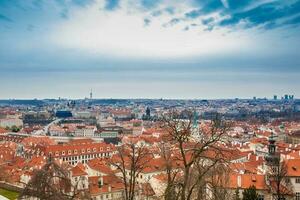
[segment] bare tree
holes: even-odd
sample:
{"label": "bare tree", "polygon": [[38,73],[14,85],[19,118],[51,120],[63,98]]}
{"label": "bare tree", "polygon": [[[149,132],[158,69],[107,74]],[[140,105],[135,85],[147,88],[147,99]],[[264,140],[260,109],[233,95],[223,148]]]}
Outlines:
{"label": "bare tree", "polygon": [[219,164],[214,166],[212,170],[207,174],[206,183],[210,184],[208,185],[210,186],[206,188],[210,194],[211,195],[206,195],[206,199],[211,200],[217,200],[232,199],[232,194],[227,188],[228,183],[229,185],[229,178],[230,170],[226,164],[227,163],[222,163],[224,164]]}
{"label": "bare tree", "polygon": [[212,120],[208,131],[204,132],[199,129],[195,129],[192,123],[193,116],[192,112],[188,112],[186,120],[179,119],[179,115],[177,112],[173,112],[168,115],[163,117],[164,126],[168,131],[170,144],[177,148],[173,151],[174,157],[171,162],[179,162],[180,170],[175,172],[169,168],[175,167],[171,165],[165,169],[168,175],[168,180],[165,199],[175,199],[183,200],[196,199],[203,199],[204,193],[198,191],[203,191],[206,185],[205,182],[207,176],[212,173],[216,166],[224,162],[224,154],[225,149],[220,146],[223,139],[229,128],[229,124],[221,120],[218,116]]}
{"label": "bare tree", "polygon": [[0,181],[5,181],[5,182],[9,180],[12,174],[11,173],[7,173],[6,167],[7,163],[3,163],[5,164],[1,164],[0,167]]}
{"label": "bare tree", "polygon": [[18,199],[26,199],[34,197],[43,200],[66,200],[88,198],[89,196],[88,191],[78,189],[79,180],[73,184],[69,176],[68,169],[62,166],[57,164],[55,161],[51,160],[44,165],[41,170],[35,170],[32,177],[21,193]]}
{"label": "bare tree", "polygon": [[139,146],[133,143],[127,143],[129,144],[124,144],[118,147],[117,148],[117,153],[113,159],[112,160],[110,164],[115,167],[120,171],[122,180],[123,180],[125,192],[124,196],[125,200],[134,200],[134,198],[137,194],[138,187],[137,180],[137,179],[142,171],[147,165],[149,161],[149,153],[147,148],[143,145],[139,145]]}
{"label": "bare tree", "polygon": [[165,200],[175,200],[179,198],[179,194],[175,192],[178,190],[180,184],[180,180],[179,179],[181,170],[180,163],[176,161],[173,155],[172,154],[172,149],[170,144],[168,143],[162,142],[159,146],[160,154],[163,159],[164,163],[161,163],[165,166],[164,167],[167,177],[167,186],[165,190],[164,195]]}
{"label": "bare tree", "polygon": [[269,183],[273,194],[273,198],[276,200],[282,200],[286,198],[287,196],[291,196],[292,194],[292,189],[291,191],[292,185],[287,175],[287,166],[285,162],[280,162],[279,158],[274,164],[270,169],[268,172]]}

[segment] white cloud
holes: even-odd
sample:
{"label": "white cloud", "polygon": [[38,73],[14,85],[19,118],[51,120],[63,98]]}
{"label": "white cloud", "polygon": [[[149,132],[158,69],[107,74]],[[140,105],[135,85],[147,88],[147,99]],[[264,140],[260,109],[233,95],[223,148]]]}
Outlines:
{"label": "white cloud", "polygon": [[234,34],[225,34],[227,30],[219,30],[210,32],[204,31],[205,27],[198,27],[189,31],[182,31],[191,21],[186,21],[174,26],[163,28],[162,24],[169,21],[174,17],[183,15],[184,10],[188,9],[187,5],[179,4],[176,8],[177,13],[173,16],[167,14],[151,19],[150,26],[144,27],[144,19],[149,13],[140,11],[129,5],[123,2],[117,10],[113,12],[98,10],[104,5],[95,4],[84,9],[71,11],[69,20],[65,20],[58,24],[51,33],[51,39],[58,45],[64,48],[80,49],[95,54],[130,57],[173,57],[198,56],[215,54],[235,51],[250,44],[245,37],[238,37],[238,33]]}

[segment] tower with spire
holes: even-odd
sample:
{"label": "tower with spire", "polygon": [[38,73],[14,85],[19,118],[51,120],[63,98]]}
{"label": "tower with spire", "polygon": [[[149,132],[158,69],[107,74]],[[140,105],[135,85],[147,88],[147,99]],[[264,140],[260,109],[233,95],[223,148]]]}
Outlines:
{"label": "tower with spire", "polygon": [[199,127],[198,120],[198,114],[195,110],[193,113],[193,119],[192,132],[192,136],[196,139],[200,139]]}
{"label": "tower with spire", "polygon": [[92,89],[90,91],[90,100],[92,100],[93,96]]}
{"label": "tower with spire", "polygon": [[280,161],[280,157],[278,153],[276,151],[276,146],[275,141],[276,143],[275,137],[273,132],[272,132],[268,140],[269,141],[268,148],[268,153],[265,158],[266,162],[267,165],[272,168],[276,166],[277,166]]}

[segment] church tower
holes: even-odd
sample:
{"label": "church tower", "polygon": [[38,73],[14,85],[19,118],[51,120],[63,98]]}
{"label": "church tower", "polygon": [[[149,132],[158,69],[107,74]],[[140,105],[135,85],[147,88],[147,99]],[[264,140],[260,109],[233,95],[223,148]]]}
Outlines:
{"label": "church tower", "polygon": [[273,133],[272,131],[272,133],[268,140],[269,141],[268,148],[268,154],[265,158],[267,166],[272,167],[270,168],[274,169],[274,167],[278,166],[278,165],[280,161],[280,156],[276,151],[276,146],[275,141],[276,143],[275,137]]}
{"label": "church tower", "polygon": [[200,139],[200,135],[199,128],[198,119],[199,117],[197,112],[195,111],[194,110],[193,117],[193,121],[192,130],[192,134],[193,138],[197,139],[198,140]]}

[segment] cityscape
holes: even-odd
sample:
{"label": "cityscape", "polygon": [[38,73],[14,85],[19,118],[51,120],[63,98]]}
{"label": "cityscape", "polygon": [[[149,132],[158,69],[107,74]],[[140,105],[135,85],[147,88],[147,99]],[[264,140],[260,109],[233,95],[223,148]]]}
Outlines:
{"label": "cityscape", "polygon": [[102,0],[0,0],[0,200],[253,200],[300,200],[300,0]]}
{"label": "cityscape", "polygon": [[[300,101],[292,95],[284,95],[280,99],[276,95],[269,99],[265,98],[210,100],[129,99],[93,99],[92,91],[89,98],[80,99],[0,100],[0,134],[1,187],[15,191],[24,198],[52,199],[51,195],[57,195],[55,199],[73,198],[84,199],[163,199],[168,192],[169,184],[175,184],[168,198],[176,198],[171,195],[180,195],[180,185],[186,175],[192,184],[198,184],[193,176],[202,176],[200,187],[204,187],[201,193],[199,189],[185,188],[192,194],[190,198],[213,199],[224,198],[224,195],[230,199],[239,198],[254,185],[258,199],[269,199],[278,196],[288,199],[299,198],[300,160]],[[45,193],[41,193],[43,187],[49,187],[49,184],[58,184],[51,170],[51,166],[64,170],[61,179],[66,178],[71,182],[58,188],[53,188]],[[40,185],[36,177],[41,170],[48,181]],[[271,177],[279,176],[278,172],[269,170],[278,167],[283,174],[280,180]],[[175,131],[184,131],[185,139],[173,135]],[[186,166],[191,168],[191,174],[185,174]],[[276,190],[276,184],[280,184],[280,191]],[[173,177],[170,181],[167,176]],[[184,153],[180,153],[181,148]]]}

